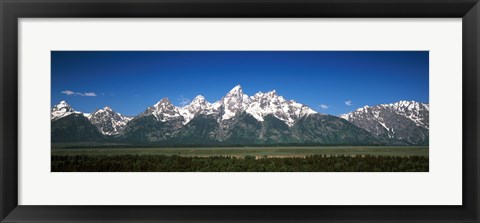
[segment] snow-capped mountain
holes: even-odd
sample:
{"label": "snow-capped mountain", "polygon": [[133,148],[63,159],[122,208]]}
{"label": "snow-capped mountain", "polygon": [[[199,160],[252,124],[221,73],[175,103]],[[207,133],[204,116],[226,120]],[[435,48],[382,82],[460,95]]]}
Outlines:
{"label": "snow-capped mountain", "polygon": [[65,117],[72,114],[83,114],[80,112],[76,111],[66,102],[65,101],[61,101],[61,102],[53,107],[51,111],[51,120],[57,120],[61,118]]}
{"label": "snow-capped mountain", "polygon": [[247,110],[248,107],[251,101],[250,97],[247,95],[243,93],[243,90],[239,84],[232,89],[219,101],[213,104],[217,107],[222,107],[222,116],[221,121],[225,120],[230,119],[234,117],[243,111]]}
{"label": "snow-capped mountain", "polygon": [[148,108],[142,115],[154,115],[158,121],[164,122],[182,117],[183,119],[183,124],[187,124],[191,120],[198,114],[207,115],[213,115],[217,117],[218,122],[231,119],[244,112],[250,114],[257,120],[262,122],[264,117],[268,115],[272,115],[286,123],[288,126],[292,126],[296,120],[304,116],[317,113],[309,107],[291,100],[287,100],[277,94],[275,90],[265,93],[259,92],[252,96],[249,96],[244,93],[240,85],[237,85],[218,101],[214,103],[209,103],[203,96],[199,95],[189,104],[183,107],[177,107],[172,104],[165,98],[156,104]]}
{"label": "snow-capped mountain", "polygon": [[179,108],[178,108],[171,103],[168,98],[163,98],[158,102],[154,105],[147,108],[140,116],[146,116],[151,115],[155,116],[156,120],[162,122],[164,122],[182,118],[180,114]]}
{"label": "snow-capped mountain", "polygon": [[[420,126],[429,129],[429,104],[427,103],[423,103],[412,101],[401,101],[391,104],[389,104],[397,113],[402,115],[413,121],[417,126]],[[384,105],[384,107],[388,107],[386,106]]]}
{"label": "snow-capped mountain", "polygon": [[357,126],[366,130],[375,135],[397,140],[403,141],[410,144],[417,144],[428,143],[429,123],[429,104],[412,101],[401,101],[393,103],[387,104],[382,104],[370,107],[371,106],[365,106],[347,114],[339,116]]}
{"label": "snow-capped mountain", "polygon": [[123,115],[112,110],[110,107],[107,106],[102,109],[100,109],[90,114],[88,117],[91,123],[95,125],[99,129],[102,134],[107,135],[116,135],[120,133],[124,129],[126,125],[132,118]]}
{"label": "snow-capped mountain", "polygon": [[119,133],[133,117],[127,117],[119,113],[114,112],[110,107],[106,107],[98,110],[92,113],[83,113],[79,111],[74,110],[66,101],[62,101],[53,107],[51,111],[51,121],[57,121],[64,118],[69,117],[73,114],[79,115],[92,124],[97,127],[100,132],[104,135],[115,135]]}
{"label": "snow-capped mountain", "polygon": [[265,93],[259,92],[251,96],[246,95],[238,84],[216,103],[210,103],[201,95],[194,98],[188,105],[181,107],[176,107],[166,97],[149,107],[142,113],[135,117],[127,117],[114,111],[108,106],[89,114],[76,111],[64,101],[53,107],[51,112],[52,130],[52,140],[56,142],[81,141],[106,141],[111,140],[121,142],[179,144],[239,144],[302,143],[370,145],[428,145],[429,137],[429,104],[412,101],[400,101],[395,103],[372,106],[365,106],[347,114],[337,117],[318,113],[307,106],[279,96],[275,90]]}
{"label": "snow-capped mountain", "polygon": [[292,126],[296,120],[304,116],[317,113],[317,112],[305,105],[296,102],[292,100],[287,100],[277,94],[275,90],[265,93],[259,92],[251,96],[244,94],[240,85],[237,85],[225,96],[218,102],[213,104],[219,104],[223,109],[222,120],[229,119],[244,111],[252,116],[259,121],[263,122],[265,116],[272,115],[286,123],[288,126]]}
{"label": "snow-capped mountain", "polygon": [[90,122],[84,113],[74,110],[69,104],[64,101],[62,101],[53,107],[51,111],[51,138],[52,142],[66,142],[89,141],[100,141],[103,139],[103,135],[99,131],[97,127]]}
{"label": "snow-capped mountain", "polygon": [[182,123],[186,124],[198,114],[202,114],[206,115],[217,114],[219,113],[219,106],[217,105],[213,106],[201,95],[199,95],[193,99],[190,104],[181,108],[178,108],[180,115],[184,118],[184,122]]}
{"label": "snow-capped mountain", "polygon": [[291,100],[286,100],[281,96],[277,95],[276,91],[275,90],[265,93],[259,92],[250,98],[250,102],[247,107],[246,112],[250,114],[254,117],[259,121],[264,121],[263,119],[266,115],[270,115],[270,114],[286,123],[289,126],[293,126],[294,122],[300,118],[304,116],[317,113],[309,107]]}

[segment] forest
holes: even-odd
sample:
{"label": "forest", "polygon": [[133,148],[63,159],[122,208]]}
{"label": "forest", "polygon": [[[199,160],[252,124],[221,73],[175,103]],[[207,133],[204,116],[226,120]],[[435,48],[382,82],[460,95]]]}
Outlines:
{"label": "forest", "polygon": [[207,157],[191,156],[192,157],[173,155],[169,156],[165,155],[136,155],[130,154],[126,155],[51,155],[51,171],[54,172],[429,172],[429,158],[424,156],[383,156],[361,155],[329,155],[321,154],[302,157],[287,157],[275,158],[264,156],[246,156],[242,157],[226,156],[211,156]]}

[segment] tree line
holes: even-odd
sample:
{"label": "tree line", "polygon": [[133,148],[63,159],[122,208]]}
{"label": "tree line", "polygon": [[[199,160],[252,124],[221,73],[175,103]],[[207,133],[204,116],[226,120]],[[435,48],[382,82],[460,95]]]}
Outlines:
{"label": "tree line", "polygon": [[369,155],[361,156],[348,156],[342,155],[338,156],[312,155],[304,157],[268,158],[269,157],[262,158],[247,156],[241,158],[220,156],[206,157],[193,157],[157,155],[51,155],[51,171],[54,172],[429,172],[429,157],[417,156],[404,157],[398,156],[373,156]]}

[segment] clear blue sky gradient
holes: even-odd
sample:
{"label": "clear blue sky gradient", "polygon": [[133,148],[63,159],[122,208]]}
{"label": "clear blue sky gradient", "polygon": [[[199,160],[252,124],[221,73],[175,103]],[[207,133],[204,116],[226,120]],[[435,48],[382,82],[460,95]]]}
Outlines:
{"label": "clear blue sky gradient", "polygon": [[[240,84],[246,94],[251,95],[260,91],[265,92],[276,89],[278,94],[309,106],[318,112],[335,115],[347,113],[365,105],[372,105],[395,102],[401,100],[429,101],[429,51],[424,51],[52,51],[51,56],[52,83],[51,92],[51,100],[52,106],[65,99],[74,109],[84,112],[91,112],[108,105],[118,112],[131,116],[139,114],[166,96],[172,103],[178,106],[184,101],[193,99],[196,95],[202,95],[212,103],[220,99],[236,85]],[[97,96],[68,95],[61,92],[66,90],[83,93],[94,92]],[[351,101],[351,105],[347,105],[345,101]]]}

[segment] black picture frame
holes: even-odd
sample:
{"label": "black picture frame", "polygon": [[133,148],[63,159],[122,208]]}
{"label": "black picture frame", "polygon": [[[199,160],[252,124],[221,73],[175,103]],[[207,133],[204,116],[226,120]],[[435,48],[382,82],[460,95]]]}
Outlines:
{"label": "black picture frame", "polygon": [[[479,143],[479,58],[480,6],[477,0],[235,0],[120,0],[116,1],[102,0],[0,0],[1,71],[0,80],[1,85],[0,96],[0,216],[1,222],[191,222],[366,222],[479,222],[479,170],[480,158],[478,149]],[[18,77],[17,73],[18,53],[18,18],[73,18],[75,17],[100,18],[145,17],[207,17],[216,18],[239,17],[280,18],[303,17],[394,18],[462,18],[463,70],[462,78],[463,112],[462,122],[463,126],[463,205],[459,206],[28,206],[18,205],[18,123]]]}

